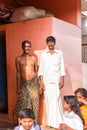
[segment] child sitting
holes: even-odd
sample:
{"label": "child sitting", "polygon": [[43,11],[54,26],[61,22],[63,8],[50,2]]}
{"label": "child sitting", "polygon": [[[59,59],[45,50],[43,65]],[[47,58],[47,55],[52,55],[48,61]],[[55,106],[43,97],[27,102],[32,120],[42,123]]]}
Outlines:
{"label": "child sitting", "polygon": [[64,109],[65,111],[63,116],[64,122],[65,123],[61,123],[58,130],[83,130],[83,121],[82,117],[80,113],[78,101],[76,97],[72,95],[68,95],[70,96],[64,96],[64,104],[63,102],[64,106]]}
{"label": "child sitting", "polygon": [[76,97],[77,97],[80,107],[80,110],[84,120],[84,129],[87,129],[87,90],[84,88],[77,88],[79,89],[75,90],[75,92],[74,92]]}
{"label": "child sitting", "polygon": [[34,122],[35,118],[34,113],[32,109],[27,109],[29,108],[25,109],[24,109],[19,112],[19,117],[21,125],[19,126],[17,126],[13,129],[16,130],[41,130],[41,127],[40,126],[35,124]]}

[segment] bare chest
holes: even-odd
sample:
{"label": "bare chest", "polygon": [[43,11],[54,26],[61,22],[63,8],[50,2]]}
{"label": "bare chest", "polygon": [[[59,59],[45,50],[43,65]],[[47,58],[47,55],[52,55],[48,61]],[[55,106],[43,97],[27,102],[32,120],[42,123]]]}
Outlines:
{"label": "bare chest", "polygon": [[20,66],[22,67],[27,66],[34,66],[35,63],[32,57],[25,57],[27,58],[23,58],[20,62]]}

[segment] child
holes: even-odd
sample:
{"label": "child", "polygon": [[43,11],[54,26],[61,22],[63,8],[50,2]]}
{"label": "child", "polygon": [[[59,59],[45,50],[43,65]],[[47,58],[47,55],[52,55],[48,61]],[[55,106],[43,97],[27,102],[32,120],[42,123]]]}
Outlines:
{"label": "child", "polygon": [[16,126],[14,130],[41,130],[41,127],[39,125],[35,125],[34,121],[35,119],[34,113],[32,109],[27,109],[29,108],[25,109],[22,109],[19,113],[19,117],[21,125],[20,126]]}
{"label": "child", "polygon": [[82,117],[80,113],[78,102],[77,98],[75,96],[71,95],[67,96],[64,96],[64,109],[65,111],[63,116],[64,120],[64,123],[61,123],[58,130],[83,130],[83,121]]}
{"label": "child", "polygon": [[84,88],[78,88],[78,89],[74,91],[76,92],[74,92],[78,100],[80,106],[80,110],[84,120],[84,129],[87,129],[87,90]]}

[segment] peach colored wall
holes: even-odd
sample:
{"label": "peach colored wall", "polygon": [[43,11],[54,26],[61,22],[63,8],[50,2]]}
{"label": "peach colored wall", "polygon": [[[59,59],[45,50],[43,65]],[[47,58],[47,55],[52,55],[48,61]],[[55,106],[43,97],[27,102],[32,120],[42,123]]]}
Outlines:
{"label": "peach colored wall", "polygon": [[65,21],[76,25],[81,26],[81,18],[80,20],[81,16],[81,0],[65,0],[67,1],[63,0],[50,0],[50,2],[46,0],[40,2],[40,0],[35,1],[29,0],[29,1],[27,0],[26,5],[28,4],[30,5],[34,5],[35,7],[42,8],[49,10],[52,12],[53,12],[54,16],[57,17],[57,18]]}
{"label": "peach colored wall", "polygon": [[[6,25],[6,44],[7,62],[7,76],[8,94],[8,107],[9,111],[8,115],[10,120],[12,120],[12,114],[15,103],[17,98],[16,91],[16,76],[15,61],[15,57],[21,54],[22,52],[21,46],[21,42],[26,39],[30,40],[32,43],[32,49],[31,53],[33,53],[35,52],[39,58],[41,52],[45,49],[46,49],[45,38],[49,35],[53,35],[55,36],[57,40],[57,44],[56,47],[64,51],[64,56],[66,71],[65,85],[62,91],[62,95],[67,94],[72,94],[75,89],[82,86],[82,75],[81,52],[81,35],[80,37],[81,32],[80,28],[77,27],[77,26],[70,24],[58,19],[51,17],[48,18],[42,18],[40,19],[23,22],[10,24]],[[43,94],[40,99],[40,107],[39,122],[43,124],[47,123],[46,122],[45,108],[44,105]]]}
{"label": "peach colored wall", "polygon": [[[52,12],[53,12],[54,16],[60,19],[73,24],[77,25],[81,27],[81,0],[65,0],[67,1],[63,0],[50,0],[50,3],[49,0],[41,0],[43,1],[39,0],[27,0],[23,1],[24,3],[24,5],[34,6],[38,8],[41,8],[49,10]],[[17,8],[20,4],[13,0],[0,0],[0,3],[5,3],[15,7],[17,6]]]}
{"label": "peach colored wall", "polygon": [[[22,52],[21,43],[22,41],[27,39],[31,41],[32,45],[32,49],[31,53],[34,53],[34,50],[38,50],[46,48],[45,40],[46,36],[52,33],[52,18],[49,18],[49,20],[47,19],[42,19],[44,18],[40,19],[34,21],[34,20],[23,22],[17,23],[6,25],[6,46],[7,62],[7,77],[8,93],[8,106],[9,114],[8,112],[9,118],[10,119],[12,119],[12,114],[15,103],[17,97],[16,92],[16,76],[15,61],[15,57],[21,54]],[[41,115],[43,114],[45,113],[41,113]],[[44,104],[42,103],[41,103],[42,105]],[[40,119],[41,121],[41,118]]]}
{"label": "peach colored wall", "polygon": [[[54,17],[54,22],[52,17],[48,19],[39,19],[34,21],[30,21],[12,24],[6,25],[0,25],[0,29],[1,31],[5,30],[6,32],[6,36],[7,60],[7,75],[8,95],[8,107],[9,111],[8,116],[9,120],[12,120],[12,114],[15,103],[17,97],[16,92],[16,78],[15,61],[15,57],[21,53],[22,53],[21,46],[21,44],[22,40],[27,39],[29,39],[32,43],[33,44],[32,49],[32,54],[36,49],[35,53],[37,54],[42,52],[39,50],[40,49],[42,50],[46,48],[45,44],[45,39],[47,35],[52,34],[56,36],[58,43],[58,47],[63,50],[64,54],[66,70],[65,86],[62,91],[62,94],[68,93],[69,90],[70,94],[71,93],[77,88],[75,87],[79,87],[82,85],[81,76],[81,52],[81,48],[80,42],[81,44],[80,33],[80,29],[78,29],[78,27],[65,23],[64,23],[57,21]],[[66,3],[65,0],[58,1],[58,0],[52,1],[54,0],[50,0],[50,4],[48,0],[40,1],[41,0],[34,1],[30,0],[26,0],[25,6],[26,5],[32,5],[38,8],[44,8],[49,10],[53,12],[56,17],[68,22],[69,22],[78,26],[81,26],[81,1],[79,0],[66,0]],[[46,123],[46,119],[44,103],[43,96],[41,96],[41,99],[40,106],[42,106],[40,110],[40,120],[38,120],[44,124]],[[18,3],[13,0],[0,0],[0,4],[3,3],[16,7],[20,6],[19,5]],[[66,26],[72,26],[72,29],[75,34],[75,35],[79,34],[77,35],[79,36],[74,36],[73,32],[72,34],[67,30]],[[64,25],[64,28],[62,29],[62,25]],[[67,31],[67,32],[65,31],[66,29]],[[74,57],[71,56],[74,55]],[[68,92],[67,89],[67,87],[68,88]],[[56,24],[56,28],[55,26]],[[60,27],[60,31],[59,29]],[[42,111],[43,109],[43,113]]]}

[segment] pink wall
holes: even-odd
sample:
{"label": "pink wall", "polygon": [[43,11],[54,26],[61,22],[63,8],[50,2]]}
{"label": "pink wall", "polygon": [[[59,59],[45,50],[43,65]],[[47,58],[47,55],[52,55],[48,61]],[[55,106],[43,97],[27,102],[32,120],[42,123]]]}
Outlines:
{"label": "pink wall", "polygon": [[[41,1],[39,0],[35,1],[31,0],[25,0],[25,5],[32,5],[38,8],[44,8],[49,10],[54,13],[55,17],[61,19],[61,20],[56,19],[54,18],[50,18],[40,19],[29,21],[19,23],[4,25],[0,25],[0,30],[2,31],[6,31],[6,39],[7,59],[7,75],[8,95],[8,108],[9,110],[8,117],[0,114],[0,118],[12,120],[12,114],[15,103],[17,97],[16,92],[16,78],[15,61],[15,57],[22,53],[21,46],[21,41],[27,39],[31,41],[33,45],[32,48],[32,54],[34,51],[38,55],[42,52],[40,51],[46,48],[45,42],[45,38],[49,35],[54,34],[57,39],[57,47],[62,50],[63,50],[64,54],[65,64],[66,68],[66,72],[65,85],[62,91],[62,95],[66,94],[71,93],[78,87],[82,86],[82,75],[81,67],[82,69],[81,60],[81,30],[77,27],[70,24],[66,23],[67,22],[71,23],[81,27],[81,0],[66,0],[66,3],[65,0],[50,0],[50,4],[48,0]],[[42,106],[40,110],[40,120],[44,125],[46,122],[45,108],[44,103],[43,96],[41,96],[40,106],[41,105]],[[15,0],[0,0],[0,4],[3,3],[16,7],[20,6],[19,5]],[[62,20],[66,21],[66,22],[60,21]]]}
{"label": "pink wall", "polygon": [[[82,76],[81,53],[81,35],[80,37],[81,32],[80,28],[79,28],[76,26],[63,21],[52,17],[48,17],[50,18],[45,18],[34,20],[23,22],[10,24],[6,25],[6,41],[7,65],[7,73],[8,97],[8,107],[9,111],[8,115],[10,120],[12,120],[12,114],[15,103],[17,97],[16,92],[16,76],[15,61],[15,57],[21,54],[22,52],[21,46],[21,42],[26,39],[30,40],[32,44],[32,52],[30,53],[34,53],[34,51],[37,55],[39,59],[40,58],[40,54],[46,47],[45,38],[49,35],[53,35],[55,36],[57,40],[57,44],[56,47],[60,49],[64,52],[64,56],[66,71],[65,85],[63,89],[62,90],[62,95],[67,94],[72,94],[75,89],[82,86]],[[39,122],[43,124],[47,123],[46,122],[46,119],[44,103],[43,96],[41,96],[40,105]]]}
{"label": "pink wall", "polygon": [[82,87],[82,69],[81,52],[81,30],[80,28],[76,26],[63,21],[58,19],[53,19],[53,34],[57,39],[57,43],[56,47],[62,50],[63,50],[64,54],[65,64],[66,70],[65,85],[63,89],[63,95],[66,94],[72,94],[75,90],[76,88],[81,87]]}
{"label": "pink wall", "polygon": [[[8,80],[7,78],[8,88],[8,99],[9,119],[12,119],[12,114],[15,103],[17,97],[16,92],[16,76],[15,61],[15,57],[21,54],[22,52],[21,43],[22,41],[27,39],[31,41],[32,45],[32,49],[31,53],[34,53],[34,50],[38,50],[46,48],[45,40],[46,36],[47,36],[52,33],[52,18],[49,18],[49,20],[47,19],[42,19],[34,20],[23,22],[17,23],[6,25],[6,40],[7,62],[7,76]],[[42,116],[43,114],[44,113],[39,114]],[[43,117],[40,117],[40,121],[41,123],[41,118]],[[44,104],[42,103],[41,103],[42,105]]]}

